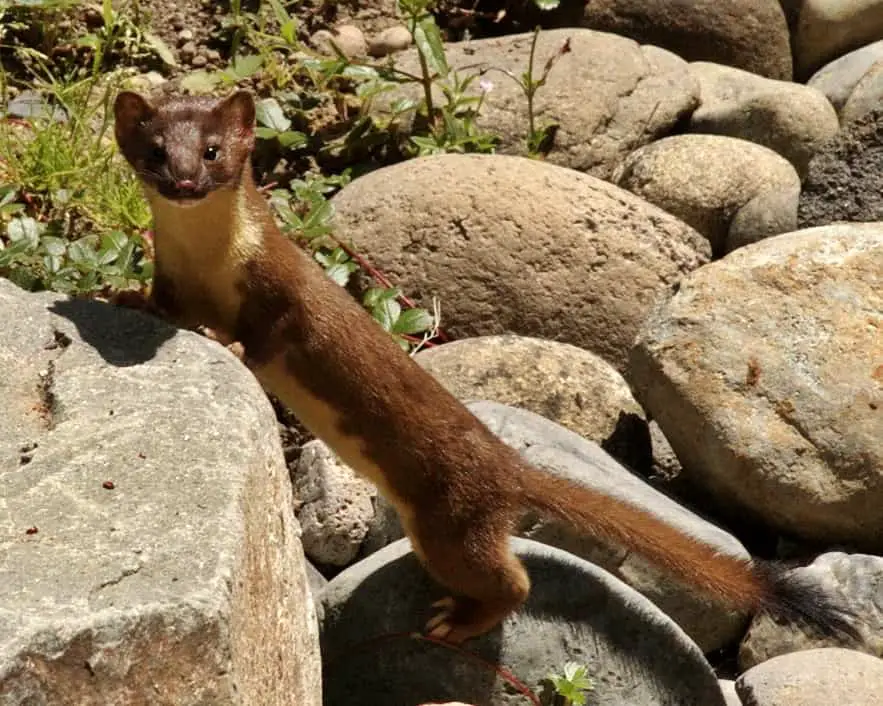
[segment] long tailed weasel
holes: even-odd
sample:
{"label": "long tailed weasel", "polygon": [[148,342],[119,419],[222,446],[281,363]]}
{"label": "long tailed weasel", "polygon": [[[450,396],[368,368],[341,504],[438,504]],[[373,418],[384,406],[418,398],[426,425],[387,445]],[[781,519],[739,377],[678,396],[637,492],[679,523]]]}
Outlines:
{"label": "long tailed weasel", "polygon": [[682,581],[729,605],[744,610],[768,609],[834,634],[857,637],[850,611],[817,586],[775,565],[728,557],[632,505],[531,467],[406,354],[345,290],[328,278],[319,265],[281,233],[253,180],[250,157],[254,144],[255,105],[250,94],[240,90],[225,98],[170,97],[154,103],[133,92],[122,92],[115,101],[115,135],[122,152],[141,180],[155,220],[155,277],[148,303],[165,317],[182,326],[206,326],[223,341],[241,344],[245,360],[260,382],[351,467],[376,484],[397,509],[414,550],[429,573],[454,594],[434,606],[440,611],[425,626],[430,635],[456,643],[489,631],[526,600],[531,584],[523,566],[510,550],[508,539],[527,508],[563,520],[582,532],[600,534],[644,555]]}

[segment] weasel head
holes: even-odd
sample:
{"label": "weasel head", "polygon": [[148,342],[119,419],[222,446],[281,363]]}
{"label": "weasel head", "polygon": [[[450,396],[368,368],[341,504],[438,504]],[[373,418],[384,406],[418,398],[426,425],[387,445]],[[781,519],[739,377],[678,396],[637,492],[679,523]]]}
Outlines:
{"label": "weasel head", "polygon": [[170,204],[177,206],[194,205],[216,190],[238,186],[254,145],[255,106],[251,94],[246,91],[237,91],[225,98],[179,96],[167,98],[152,103],[138,93],[125,90],[117,96],[114,106],[116,139],[122,153],[148,191],[157,194]]}

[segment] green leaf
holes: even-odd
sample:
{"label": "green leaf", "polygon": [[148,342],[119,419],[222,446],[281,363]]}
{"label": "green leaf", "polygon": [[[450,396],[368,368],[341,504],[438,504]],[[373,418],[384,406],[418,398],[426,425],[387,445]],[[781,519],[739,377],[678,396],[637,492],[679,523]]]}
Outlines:
{"label": "green leaf", "polygon": [[251,55],[237,55],[231,63],[230,69],[236,78],[247,78],[257,72],[261,67],[263,60],[260,55],[255,54]]}
{"label": "green leaf", "polygon": [[446,76],[449,70],[446,59],[441,33],[432,16],[427,16],[418,23],[415,29],[414,40],[418,49],[423,55],[430,69],[442,76]]}
{"label": "green leaf", "polygon": [[45,236],[39,241],[43,250],[48,256],[61,258],[67,251],[67,241],[61,237],[53,236]]}
{"label": "green leaf", "polygon": [[326,226],[330,221],[334,213],[334,208],[330,202],[323,200],[320,204],[312,209],[305,220],[304,225],[305,230],[311,230],[317,227]]}
{"label": "green leaf", "polygon": [[176,66],[177,62],[173,53],[165,42],[158,36],[150,32],[143,32],[142,36],[144,40],[148,45],[159,57],[167,66]]}
{"label": "green leaf", "polygon": [[71,243],[68,249],[68,256],[71,261],[77,265],[90,266],[94,267],[97,263],[98,255],[92,244],[91,239],[85,238],[81,238]]}
{"label": "green leaf", "polygon": [[397,333],[404,334],[414,334],[425,331],[431,328],[433,324],[433,318],[425,309],[417,308],[411,308],[403,312],[398,318],[392,330]]}
{"label": "green leaf", "polygon": [[183,78],[180,82],[180,86],[185,90],[197,94],[203,94],[212,92],[221,81],[220,75],[201,70],[190,73]]}
{"label": "green leaf", "polygon": [[560,0],[533,0],[535,5],[541,10],[546,11],[558,8],[560,4]]}
{"label": "green leaf", "polygon": [[75,44],[77,46],[86,47],[97,50],[100,45],[100,40],[98,36],[94,34],[87,34],[76,39]]}
{"label": "green leaf", "polygon": [[117,252],[121,251],[129,242],[128,236],[124,233],[120,231],[111,231],[101,236],[101,249],[112,249]]}
{"label": "green leaf", "polygon": [[288,22],[292,21],[292,19],[285,8],[279,0],[269,0],[269,3],[273,11],[277,21],[281,26]]}
{"label": "green leaf", "polygon": [[271,128],[279,132],[284,132],[290,127],[291,121],[285,116],[281,107],[275,98],[266,98],[257,102],[256,107],[256,117],[258,124]]}
{"label": "green leaf", "polygon": [[39,223],[33,218],[26,216],[21,216],[11,221],[7,227],[7,235],[11,241],[20,241],[27,244],[31,248],[37,247],[41,228]]}
{"label": "green leaf", "polygon": [[298,45],[297,34],[297,22],[293,19],[289,19],[280,26],[280,34],[285,41],[290,45]]}
{"label": "green leaf", "polygon": [[258,138],[263,139],[276,139],[279,135],[278,131],[272,128],[259,126],[255,128],[255,134]]}
{"label": "green leaf", "polygon": [[279,142],[284,148],[291,149],[296,149],[304,146],[307,144],[308,140],[304,133],[296,131],[287,131],[278,135]]}
{"label": "green leaf", "polygon": [[326,274],[334,281],[341,286],[345,286],[349,279],[350,275],[354,272],[357,267],[354,263],[337,263],[326,269]]}
{"label": "green leaf", "polygon": [[342,76],[358,80],[372,80],[378,78],[378,73],[376,69],[370,66],[356,65],[348,65],[342,72]]}
{"label": "green leaf", "polygon": [[373,317],[377,320],[386,331],[392,331],[394,325],[398,319],[401,313],[401,307],[395,299],[389,298],[383,298],[373,307],[371,312]]}

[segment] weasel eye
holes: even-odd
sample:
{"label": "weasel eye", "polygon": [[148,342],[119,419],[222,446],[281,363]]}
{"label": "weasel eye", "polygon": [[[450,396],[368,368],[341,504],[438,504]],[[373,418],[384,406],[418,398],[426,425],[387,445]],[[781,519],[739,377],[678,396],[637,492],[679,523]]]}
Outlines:
{"label": "weasel eye", "polygon": [[152,147],[151,152],[151,156],[155,159],[159,161],[163,161],[166,156],[166,152],[163,146],[156,145]]}
{"label": "weasel eye", "polygon": [[213,161],[217,159],[219,151],[219,148],[216,146],[210,146],[205,149],[204,155],[204,159],[208,161]]}

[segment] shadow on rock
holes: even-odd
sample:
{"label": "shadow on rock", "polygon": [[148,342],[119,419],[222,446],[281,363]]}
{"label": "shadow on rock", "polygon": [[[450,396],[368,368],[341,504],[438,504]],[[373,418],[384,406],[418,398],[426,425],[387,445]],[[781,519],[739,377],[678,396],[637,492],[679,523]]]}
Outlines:
{"label": "shadow on rock", "polygon": [[173,337],[178,329],[154,317],[139,311],[116,306],[102,301],[79,299],[66,299],[53,302],[47,310],[71,322],[76,328],[82,340],[92,346],[106,362],[119,367],[127,367],[143,363],[153,358],[162,344]]}

